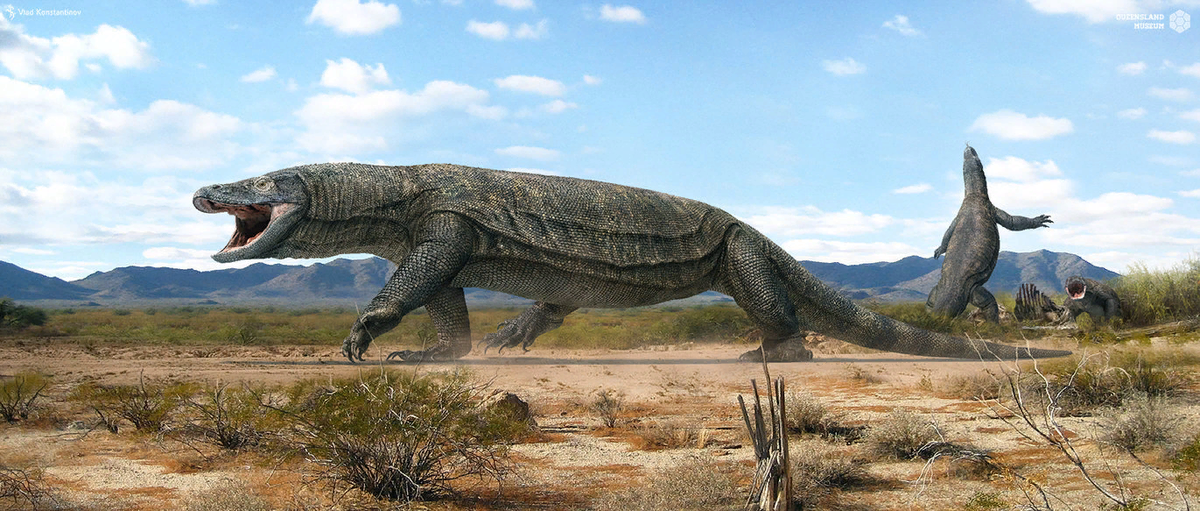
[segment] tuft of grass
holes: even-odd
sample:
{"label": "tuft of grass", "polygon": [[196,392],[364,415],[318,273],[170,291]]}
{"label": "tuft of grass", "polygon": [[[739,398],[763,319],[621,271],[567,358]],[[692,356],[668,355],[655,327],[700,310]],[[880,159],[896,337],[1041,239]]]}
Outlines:
{"label": "tuft of grass", "polygon": [[183,509],[187,511],[268,511],[276,508],[268,501],[262,497],[253,493],[244,483],[232,480],[223,484],[217,485],[204,491],[194,493],[187,499]]}
{"label": "tuft of grass", "polygon": [[822,435],[826,434],[834,423],[834,418],[822,402],[809,392],[797,391],[788,392],[786,403],[786,413],[787,427],[792,431],[803,434],[807,433]]}
{"label": "tuft of grass", "polygon": [[999,494],[990,492],[976,492],[971,498],[963,507],[963,511],[985,511],[1009,509],[1009,505],[1001,498]]}
{"label": "tuft of grass", "polygon": [[928,452],[930,446],[936,445],[941,439],[935,424],[908,410],[898,409],[890,412],[886,418],[869,428],[865,440],[868,450],[879,458],[890,458],[904,460],[914,459]]}
{"label": "tuft of grass", "polygon": [[624,411],[626,407],[623,394],[609,389],[601,389],[595,392],[595,397],[588,405],[588,409],[593,413],[597,415],[605,427],[610,428],[614,428],[619,422],[620,416]]}
{"label": "tuft of grass", "polygon": [[1196,434],[1191,440],[1180,447],[1174,450],[1171,460],[1176,469],[1194,472],[1200,468],[1200,434]]}
{"label": "tuft of grass", "polygon": [[1133,399],[1127,399],[1122,408],[1110,412],[1102,440],[1131,452],[1153,447],[1166,447],[1177,439],[1178,430],[1184,421],[1176,409],[1161,398],[1143,396]]}
{"label": "tuft of grass", "polygon": [[1200,258],[1192,257],[1172,268],[1161,270],[1152,270],[1142,263],[1136,263],[1130,266],[1124,275],[1110,283],[1122,302],[1122,314],[1124,322],[1131,326],[1142,326],[1200,316]]}
{"label": "tuft of grass", "polygon": [[[1189,367],[1195,364],[1195,357],[1172,351],[1152,352],[1144,351],[1108,351],[1085,356],[1079,355],[1039,363],[1040,370],[1049,380],[1050,390],[1058,396],[1063,415],[1089,415],[1102,408],[1120,408],[1125,400],[1132,396],[1144,395],[1154,398],[1175,396],[1190,384]],[[1024,371],[1024,380],[1018,383],[1034,391],[1025,393],[1036,402],[1045,392],[1034,390],[1047,384],[1031,371]]]}
{"label": "tuft of grass", "polygon": [[380,371],[363,377],[332,380],[327,384],[311,380],[299,382],[286,390],[287,404],[272,407],[290,427],[289,442],[308,459],[325,469],[319,479],[335,484],[340,482],[378,498],[406,502],[437,499],[453,492],[451,482],[465,478],[499,481],[510,471],[507,445],[527,430],[526,424],[479,407],[487,386],[474,382],[466,371],[421,375],[415,372]]}
{"label": "tuft of grass", "polygon": [[947,378],[940,388],[935,389],[935,394],[939,397],[952,399],[971,400],[990,400],[999,398],[1002,384],[994,375],[987,373],[977,373],[968,375],[956,375]]}
{"label": "tuft of grass", "polygon": [[192,395],[186,396],[184,403],[194,414],[185,430],[199,437],[204,441],[229,450],[237,450],[258,444],[265,434],[260,428],[264,411],[261,400],[262,392],[257,392],[245,387],[232,387],[226,384],[207,387]]}
{"label": "tuft of grass", "polygon": [[627,510],[662,511],[729,511],[740,510],[744,497],[739,494],[736,483],[737,474],[729,467],[708,459],[703,459],[661,469],[653,473],[644,484],[618,491],[604,493],[590,505],[592,510],[599,511],[623,511]]}
{"label": "tuft of grass", "polygon": [[857,456],[848,456],[843,450],[837,449],[822,441],[816,440],[802,441],[792,447],[790,458],[793,489],[792,496],[797,509],[821,509],[824,503],[839,491],[859,488],[874,481],[867,471],[867,461]]}
{"label": "tuft of grass", "polygon": [[846,367],[847,375],[850,380],[866,385],[882,383],[883,379],[876,374],[860,366],[849,364]]}
{"label": "tuft of grass", "polygon": [[9,422],[28,419],[34,408],[34,403],[49,384],[50,380],[47,376],[35,371],[24,371],[16,374],[0,383],[0,417]]}

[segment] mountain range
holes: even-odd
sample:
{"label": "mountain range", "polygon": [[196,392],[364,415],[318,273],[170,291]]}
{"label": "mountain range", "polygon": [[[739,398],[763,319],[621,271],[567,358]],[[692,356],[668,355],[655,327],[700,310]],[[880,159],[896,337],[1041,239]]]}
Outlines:
{"label": "mountain range", "polygon": [[[396,267],[391,262],[378,258],[342,259],[305,266],[257,263],[241,269],[206,271],[134,266],[94,273],[82,279],[70,282],[45,276],[0,260],[0,296],[45,306],[138,306],[194,304],[304,306],[364,306],[379,291]],[[911,256],[898,261],[850,265],[809,261],[800,261],[814,275],[852,299],[887,301],[923,301],[940,277],[940,260]],[[1116,277],[1117,273],[1093,265],[1073,254],[1042,251],[1025,253],[1001,252],[996,268],[986,287],[993,292],[1014,292],[1021,283],[1031,282],[1047,293],[1059,292],[1064,280],[1073,274],[1104,281]],[[526,305],[530,300],[481,289],[467,289],[467,301],[474,306]],[[711,291],[686,300],[690,302],[729,301],[727,297]]]}

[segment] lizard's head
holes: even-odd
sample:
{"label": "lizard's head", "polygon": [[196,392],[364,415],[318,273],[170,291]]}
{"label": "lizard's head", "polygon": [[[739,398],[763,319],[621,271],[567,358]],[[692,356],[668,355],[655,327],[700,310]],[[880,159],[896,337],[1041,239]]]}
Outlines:
{"label": "lizard's head", "polygon": [[963,155],[963,169],[965,193],[970,194],[975,193],[987,196],[987,186],[983,166],[975,150],[971,147],[968,144]]}
{"label": "lizard's head", "polygon": [[226,246],[219,252],[212,256],[214,260],[225,263],[245,259],[253,259],[277,256],[280,247],[303,217],[309,205],[309,197],[298,171],[287,169],[232,183],[211,185],[200,189],[193,195],[193,205],[198,210],[207,213],[229,213],[235,217],[235,231]]}
{"label": "lizard's head", "polygon": [[1082,278],[1075,276],[1067,278],[1065,285],[1065,289],[1071,299],[1078,300],[1082,299],[1085,295],[1087,290],[1086,282]]}

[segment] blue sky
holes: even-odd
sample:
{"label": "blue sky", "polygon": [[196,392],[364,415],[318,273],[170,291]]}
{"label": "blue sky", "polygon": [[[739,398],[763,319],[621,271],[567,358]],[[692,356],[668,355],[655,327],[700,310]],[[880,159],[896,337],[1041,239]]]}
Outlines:
{"label": "blue sky", "polygon": [[1200,236],[1200,25],[1172,31],[1170,15],[1179,10],[1200,16],[1200,1],[1064,0],[899,3],[699,2],[574,3],[539,0],[313,0],[285,5],[198,0],[144,4],[66,2],[0,5],[0,260],[69,280],[121,266],[146,265],[207,269],[223,267],[208,258],[233,232],[230,217],[200,214],[189,203],[194,189],[299,164],[341,160],[400,165],[442,162],[588,178],[653,189],[709,202],[754,225],[800,259],[857,263],[931,255],[962,200],[961,153],[968,141],[984,160],[993,202],[1013,215],[1051,214],[1052,228],[1001,235],[1005,251],[1067,251],[1119,272],[1136,262],[1166,268],[1197,253]]}

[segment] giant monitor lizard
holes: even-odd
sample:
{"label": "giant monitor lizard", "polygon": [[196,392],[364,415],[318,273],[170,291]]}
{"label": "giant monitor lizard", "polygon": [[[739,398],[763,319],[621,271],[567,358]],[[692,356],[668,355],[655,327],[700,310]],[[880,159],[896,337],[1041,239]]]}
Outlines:
{"label": "giant monitor lizard", "polygon": [[404,360],[453,360],[468,354],[472,347],[463,287],[485,288],[535,300],[536,304],[483,339],[490,347],[526,347],[539,335],[560,325],[564,317],[580,307],[609,308],[645,306],[713,290],[730,295],[762,332],[761,347],[743,355],[743,359],[784,361],[812,359],[800,341],[806,329],[871,348],[917,355],[966,358],[1062,357],[1066,351],[1021,348],[929,332],[866,310],[824,285],[774,242],[726,212],[700,202],[648,190],[588,180],[438,164],[388,167],[346,163],[297,166],[246,180],[201,188],[193,196],[194,207],[208,213],[228,212],[236,217],[234,235],[214,259],[220,262],[262,258],[316,258],[352,253],[371,253],[395,262],[398,268],[352,326],[342,348],[347,359],[360,361],[374,338],[396,327],[404,315],[424,305],[438,333],[437,344],[425,350],[391,353]]}

